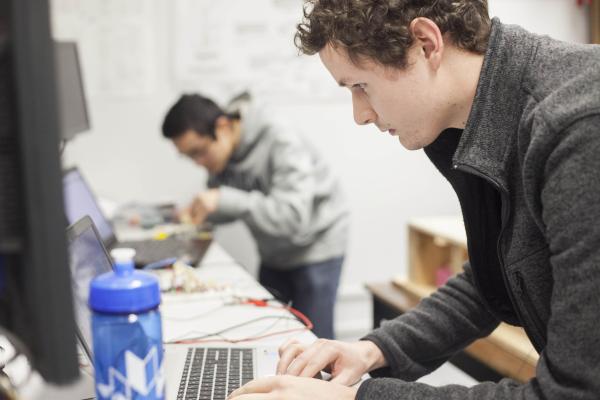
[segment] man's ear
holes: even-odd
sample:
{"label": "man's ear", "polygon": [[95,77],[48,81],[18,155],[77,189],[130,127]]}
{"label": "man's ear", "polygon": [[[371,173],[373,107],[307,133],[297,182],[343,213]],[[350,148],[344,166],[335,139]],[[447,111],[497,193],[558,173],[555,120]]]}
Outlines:
{"label": "man's ear", "polygon": [[215,128],[219,128],[230,125],[230,121],[227,117],[222,115],[217,118],[215,122]]}
{"label": "man's ear", "polygon": [[231,128],[231,121],[225,116],[220,116],[216,119],[215,124],[215,135],[218,140],[218,136],[223,134],[224,132],[228,132]]}
{"label": "man's ear", "polygon": [[430,19],[422,17],[414,19],[410,24],[409,28],[415,40],[415,45],[419,47],[424,57],[430,64],[434,70],[439,69],[444,51],[444,37],[436,23]]}

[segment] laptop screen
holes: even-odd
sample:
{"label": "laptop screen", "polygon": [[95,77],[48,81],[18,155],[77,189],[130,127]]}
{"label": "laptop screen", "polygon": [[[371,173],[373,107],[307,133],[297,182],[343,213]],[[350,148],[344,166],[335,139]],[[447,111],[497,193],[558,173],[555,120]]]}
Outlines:
{"label": "laptop screen", "polygon": [[98,275],[111,271],[112,267],[111,260],[99,238],[89,218],[84,218],[74,225],[68,228],[69,248],[69,256],[72,279],[72,286],[75,314],[77,326],[81,334],[82,344],[91,357],[92,342],[91,323],[91,313],[88,307],[89,287],[91,280]]}
{"label": "laptop screen", "polygon": [[65,173],[63,177],[63,187],[65,203],[65,211],[69,224],[73,224],[84,216],[89,214],[97,228],[103,243],[106,243],[114,237],[114,232],[110,223],[101,211],[95,198],[90,188],[83,178],[78,169],[74,168]]}

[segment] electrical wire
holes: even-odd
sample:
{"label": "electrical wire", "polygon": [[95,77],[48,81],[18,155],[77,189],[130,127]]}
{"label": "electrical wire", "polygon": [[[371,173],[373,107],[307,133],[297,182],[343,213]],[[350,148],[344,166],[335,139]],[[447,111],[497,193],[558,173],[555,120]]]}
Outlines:
{"label": "electrical wire", "polygon": [[184,322],[182,321],[188,321],[205,317],[213,313],[223,309],[227,307],[230,304],[224,303],[223,304],[201,313],[195,315],[183,317],[179,317],[166,315],[163,315],[163,319],[167,320]]}
{"label": "electrical wire", "polygon": [[[192,333],[197,333],[194,331],[188,332],[179,338],[166,342],[166,344],[187,344],[213,342],[218,342],[237,343],[253,341],[268,337],[299,331],[312,330],[314,324],[301,312],[288,305],[274,305],[270,304],[271,299],[237,298],[236,302],[223,305],[250,305],[258,307],[285,310],[291,313],[294,317],[268,315],[256,318],[228,327],[216,332],[211,333],[196,332],[201,334],[200,336],[189,338],[185,338]],[[276,318],[276,320],[274,324],[255,335],[239,339],[230,339],[222,335],[228,332],[254,323],[259,321]],[[261,333],[272,329],[278,322],[283,320],[291,320],[300,322],[303,326],[300,328],[295,328],[263,334]],[[217,336],[219,339],[209,339]],[[212,312],[216,311],[216,309],[209,311]],[[220,306],[219,309],[224,306]]]}
{"label": "electrical wire", "polygon": [[[281,317],[283,318],[278,318],[271,324],[254,335],[247,338],[237,339],[229,339],[221,335],[221,339],[202,339],[194,340],[190,343],[216,343],[223,342],[233,344],[252,340],[253,338],[260,337],[265,333],[273,329],[279,322],[283,320],[288,319],[287,317]],[[304,329],[303,327],[299,329]]]}
{"label": "electrical wire", "polygon": [[[169,344],[188,344],[192,342],[197,342],[207,338],[214,337],[220,337],[224,341],[228,342],[235,339],[228,339],[222,335],[226,333],[242,327],[248,326],[260,321],[273,319],[282,320],[286,320],[297,321],[296,318],[278,315],[269,315],[255,318],[227,327],[221,330],[215,332],[209,333],[194,331],[187,332],[186,334],[182,335],[180,339],[174,339],[164,343]],[[196,333],[200,334],[200,336],[184,339],[192,333]]]}
{"label": "electrical wire", "polygon": [[292,333],[297,332],[304,331],[307,329],[303,327],[304,328],[299,328],[284,330],[279,331],[257,336],[252,336],[239,339],[233,339],[211,340],[196,340],[188,342],[183,342],[186,344],[195,344],[218,343],[224,343],[233,344],[246,343],[255,341],[270,337]]}

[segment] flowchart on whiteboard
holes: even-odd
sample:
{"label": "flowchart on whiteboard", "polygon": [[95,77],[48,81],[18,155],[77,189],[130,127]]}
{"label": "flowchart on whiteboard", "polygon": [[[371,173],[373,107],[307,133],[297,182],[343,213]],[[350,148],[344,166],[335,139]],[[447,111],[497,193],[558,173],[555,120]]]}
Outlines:
{"label": "flowchart on whiteboard", "polygon": [[336,102],[347,100],[347,93],[340,89],[321,64],[318,57],[300,56],[293,42],[296,26],[302,19],[302,0],[226,0],[222,1],[206,0],[175,0],[172,4],[174,8],[173,27],[173,75],[176,87],[188,91],[199,90],[209,95],[225,98],[247,88],[266,99],[279,102],[317,101]]}

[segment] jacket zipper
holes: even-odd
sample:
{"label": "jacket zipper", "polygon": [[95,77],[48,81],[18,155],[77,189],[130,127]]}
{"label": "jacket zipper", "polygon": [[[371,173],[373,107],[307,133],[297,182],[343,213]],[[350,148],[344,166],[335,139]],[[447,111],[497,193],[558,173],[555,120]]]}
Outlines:
{"label": "jacket zipper", "polygon": [[[524,304],[527,313],[536,328],[538,334],[543,332],[542,326],[543,325],[541,320],[535,311],[532,307],[532,302],[524,284],[524,279],[521,273],[517,272],[515,274],[517,285],[517,289],[520,295],[525,298]],[[544,343],[543,342],[542,338],[538,335],[534,338],[540,343]]]}
{"label": "jacket zipper", "polygon": [[[500,263],[502,277],[510,299],[515,308],[516,313],[520,321],[524,322],[525,319],[520,309],[519,303],[516,300],[506,273],[504,256],[501,247],[501,242],[509,216],[510,204],[508,193],[496,180],[481,172],[475,168],[468,165],[455,163],[457,164],[453,164],[453,169],[457,170],[477,176],[488,182],[500,193],[502,206],[501,217],[501,228],[496,245],[497,256]],[[538,342],[539,335],[523,323],[523,328],[534,343],[535,348],[541,348],[541,342]],[[536,331],[539,327],[536,321],[532,321]],[[536,314],[530,314],[532,318]]]}

